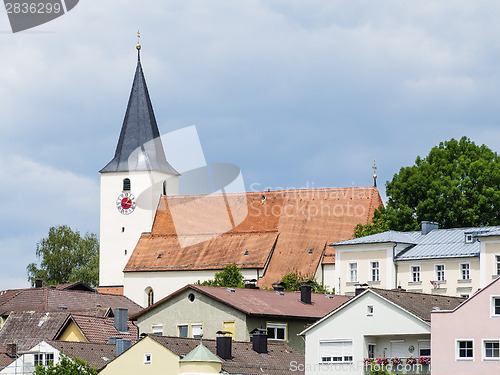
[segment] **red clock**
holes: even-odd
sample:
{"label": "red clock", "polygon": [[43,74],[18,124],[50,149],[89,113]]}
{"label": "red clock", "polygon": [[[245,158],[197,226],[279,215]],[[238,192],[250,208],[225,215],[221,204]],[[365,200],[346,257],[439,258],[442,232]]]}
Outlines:
{"label": "red clock", "polygon": [[118,196],[116,203],[117,208],[119,212],[126,215],[130,214],[134,211],[136,206],[136,202],[135,198],[133,194],[126,192],[128,193],[123,193]]}

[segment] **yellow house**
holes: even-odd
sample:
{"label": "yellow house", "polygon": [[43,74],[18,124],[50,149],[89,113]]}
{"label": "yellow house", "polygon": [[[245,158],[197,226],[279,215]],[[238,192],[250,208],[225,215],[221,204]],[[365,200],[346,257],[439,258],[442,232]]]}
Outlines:
{"label": "yellow house", "polygon": [[423,221],[421,231],[409,232],[388,231],[332,244],[335,248],[336,266],[336,294],[354,295],[356,287],[360,285],[389,289],[400,287],[409,291],[455,296],[468,297],[500,275],[500,227],[438,229],[437,223]]}
{"label": "yellow house", "polygon": [[[286,345],[282,344],[265,345],[265,351],[258,352],[250,342],[236,342],[231,340],[230,336],[218,338],[227,340],[205,340],[165,336],[148,335],[110,362],[99,374],[106,375],[143,374],[153,375],[202,374],[224,373],[233,374],[244,374],[255,373],[256,369],[261,372],[260,368],[265,369],[270,373],[282,372],[289,369],[291,363],[304,364],[304,356]],[[304,375],[304,370],[294,372],[298,375]]]}

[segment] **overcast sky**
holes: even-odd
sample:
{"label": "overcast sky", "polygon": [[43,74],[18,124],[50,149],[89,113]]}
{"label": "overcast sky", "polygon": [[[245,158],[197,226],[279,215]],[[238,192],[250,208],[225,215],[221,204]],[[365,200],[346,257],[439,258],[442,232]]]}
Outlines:
{"label": "overcast sky", "polygon": [[196,124],[207,162],[227,162],[240,166],[248,191],[254,188],[372,186],[372,161],[377,160],[380,193],[385,196],[385,181],[442,141],[465,136],[498,152],[500,148],[500,47],[500,5],[499,1],[351,0],[147,0],[82,0],[71,12],[51,22],[24,32],[12,34],[5,9],[0,9],[0,133],[3,141],[0,150],[0,195],[2,199],[0,221],[0,289],[27,287],[26,265],[35,260],[36,244],[52,226],[65,224],[84,232],[99,232],[99,170],[112,159],[121,127],[136,64],[136,31],[141,30],[142,62],[161,134]]}

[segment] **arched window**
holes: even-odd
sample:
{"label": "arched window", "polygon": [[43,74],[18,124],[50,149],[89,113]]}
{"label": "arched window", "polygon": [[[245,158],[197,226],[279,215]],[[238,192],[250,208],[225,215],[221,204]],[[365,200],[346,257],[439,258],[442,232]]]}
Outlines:
{"label": "arched window", "polygon": [[167,181],[163,181],[163,196],[166,196],[167,194]]}
{"label": "arched window", "polygon": [[130,191],[131,189],[131,183],[129,178],[125,178],[123,181],[123,191]]}
{"label": "arched window", "polygon": [[154,304],[154,293],[152,288],[150,287],[149,287],[145,289],[146,295],[147,306],[150,306]]}

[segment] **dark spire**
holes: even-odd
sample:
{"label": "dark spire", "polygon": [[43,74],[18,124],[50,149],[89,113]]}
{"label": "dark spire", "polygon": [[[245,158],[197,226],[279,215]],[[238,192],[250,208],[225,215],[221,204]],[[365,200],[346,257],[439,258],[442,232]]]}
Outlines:
{"label": "dark spire", "polygon": [[[165,155],[156,121],[143,72],[140,60],[140,55],[138,55],[137,67],[125,116],[114,158],[99,172],[139,171],[152,170],[159,171],[175,175],[180,175],[167,161]],[[137,49],[140,54],[140,45],[138,44]]]}

